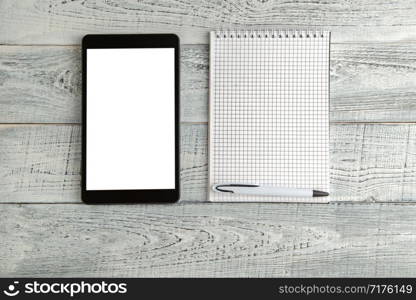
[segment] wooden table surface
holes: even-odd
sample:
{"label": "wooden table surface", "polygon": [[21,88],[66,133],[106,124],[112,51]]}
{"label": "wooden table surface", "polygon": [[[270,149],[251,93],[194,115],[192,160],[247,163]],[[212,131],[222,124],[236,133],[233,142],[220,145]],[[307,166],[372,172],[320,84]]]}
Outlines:
{"label": "wooden table surface", "polygon": [[[146,1],[62,0],[58,1],[0,0],[0,276],[238,276],[251,277],[298,276],[416,276],[416,0],[305,1],[284,0],[256,0],[198,1],[184,0]],[[207,172],[208,37],[209,30],[226,28],[306,28],[332,30],[331,63],[331,180],[332,204],[206,204]],[[181,184],[183,193],[180,203],[172,205],[114,205],[86,206],[80,201],[81,114],[80,40],[83,35],[89,33],[147,33],[152,32],[174,32],[181,37],[182,84],[181,89]]]}

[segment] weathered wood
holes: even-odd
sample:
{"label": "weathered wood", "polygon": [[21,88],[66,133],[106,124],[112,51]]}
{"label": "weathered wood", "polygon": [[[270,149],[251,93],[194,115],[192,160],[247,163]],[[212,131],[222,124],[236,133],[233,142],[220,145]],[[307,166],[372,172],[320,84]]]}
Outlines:
{"label": "weathered wood", "polygon": [[412,205],[374,204],[352,205],[348,204],[312,205],[280,204],[206,204],[120,206],[50,205],[3,205],[0,211],[0,259],[2,276],[57,277],[101,276],[132,277],[282,277],[336,276],[373,277],[416,277],[416,207]]}
{"label": "weathered wood", "polygon": [[[331,126],[331,201],[416,201],[416,125],[345,125],[340,124]],[[79,125],[0,125],[0,132],[0,202],[58,202],[80,202],[80,151],[81,136]],[[207,185],[207,126],[202,124],[198,125],[182,124],[181,149],[181,167],[182,201],[205,201]]]}
{"label": "weathered wood", "polygon": [[[0,276],[143,276],[240,276],[261,277],[284,276],[416,276],[416,209],[415,205],[369,203],[383,201],[416,201],[416,124],[389,125],[335,124],[331,126],[331,192],[334,201],[363,201],[368,203],[332,203],[328,205],[288,204],[226,204],[186,203],[174,205],[104,206],[80,206],[80,125],[6,125],[2,124],[0,132]],[[180,35],[182,43],[208,43],[208,30],[221,28],[308,27],[332,30],[331,63],[331,121],[415,122],[416,94],[416,4],[414,0],[309,1],[281,0],[179,1],[175,0],[159,1],[73,1],[1,0],[0,5],[0,44],[40,45],[53,44],[79,44],[82,35],[89,33],[115,33],[174,32]],[[78,46],[0,46],[0,123],[80,123],[80,55]],[[208,54],[206,45],[187,45],[182,47],[182,122],[207,122]],[[207,129],[205,124],[182,124],[181,169],[182,201],[202,201],[206,199],[207,169]],[[74,204],[52,205],[41,202]]]}
{"label": "weathered wood", "polygon": [[374,201],[416,201],[416,124],[411,125],[343,125],[331,126],[331,191],[336,200],[353,201],[359,200]]}
{"label": "weathered wood", "polygon": [[348,44],[336,45],[331,45],[331,121],[401,121],[416,122],[416,43],[408,44],[360,44],[352,45]]}
{"label": "weathered wood", "polygon": [[[0,112],[0,123],[79,123],[81,119],[81,56],[79,47],[69,46],[65,47],[47,46],[43,47],[25,46],[0,46],[0,104],[2,108]],[[185,46],[182,50],[181,80],[182,84],[181,93],[181,120],[186,121],[206,121],[207,117],[208,93],[208,81],[207,48],[203,46]]]}
{"label": "weathered wood", "polygon": [[[0,202],[80,202],[81,130],[80,125],[0,125]],[[204,200],[207,177],[207,138],[205,125],[196,125],[188,126],[184,125],[182,129],[181,138],[181,173],[182,195],[181,200]]]}
{"label": "weathered wood", "polygon": [[269,1],[248,0],[214,1],[180,0],[158,1],[85,1],[63,0],[59,1],[13,0],[3,0],[0,5],[0,43],[17,44],[79,44],[82,36],[87,33],[129,33],[174,32],[180,36],[183,43],[206,43],[209,30],[221,28],[277,28],[308,28],[329,29],[333,31],[333,38],[335,42],[354,41],[389,41],[414,40],[416,36],[416,22],[414,16],[416,12],[416,4],[414,0],[339,1],[335,0],[325,1],[312,0],[308,1],[281,0]]}
{"label": "weathered wood", "polygon": [[[333,44],[331,51],[331,121],[345,121],[412,122],[416,121],[416,43],[400,44]],[[0,122],[15,123],[80,123],[81,112],[80,52],[78,47],[68,46],[47,46],[41,47],[23,46],[0,46],[0,53]],[[181,70],[182,81],[181,88],[181,119],[185,122],[206,122],[208,114],[208,48],[204,45],[186,45],[182,47]]]}
{"label": "weathered wood", "polygon": [[0,104],[2,108],[0,112],[0,122],[22,123],[29,122],[41,123],[46,122],[54,122],[63,123],[80,122],[81,116],[81,55],[79,47],[30,47],[0,46]]}

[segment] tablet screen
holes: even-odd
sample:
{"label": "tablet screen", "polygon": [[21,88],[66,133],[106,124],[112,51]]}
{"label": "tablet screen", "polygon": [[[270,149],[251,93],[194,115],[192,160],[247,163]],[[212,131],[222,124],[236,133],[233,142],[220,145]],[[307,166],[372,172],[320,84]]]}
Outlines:
{"label": "tablet screen", "polygon": [[87,49],[86,106],[86,190],[123,190],[146,189],[175,189],[175,48],[133,48],[111,49]]}

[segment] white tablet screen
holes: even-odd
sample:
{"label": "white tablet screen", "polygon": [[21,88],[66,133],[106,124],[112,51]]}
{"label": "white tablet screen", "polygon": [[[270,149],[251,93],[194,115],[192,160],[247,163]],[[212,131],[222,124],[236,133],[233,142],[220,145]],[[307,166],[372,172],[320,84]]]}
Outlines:
{"label": "white tablet screen", "polygon": [[86,144],[86,190],[175,189],[175,57],[174,48],[130,48],[128,49],[87,49],[87,96],[86,117],[87,121]]}

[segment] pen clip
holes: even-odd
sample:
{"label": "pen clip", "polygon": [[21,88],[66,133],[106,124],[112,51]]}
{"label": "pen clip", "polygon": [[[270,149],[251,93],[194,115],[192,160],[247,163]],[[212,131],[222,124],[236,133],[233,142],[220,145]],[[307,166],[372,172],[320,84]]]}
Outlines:
{"label": "pen clip", "polygon": [[215,191],[224,192],[234,193],[234,191],[232,190],[228,190],[223,188],[230,187],[259,187],[259,185],[247,184],[222,184],[220,185],[214,185],[213,188]]}

